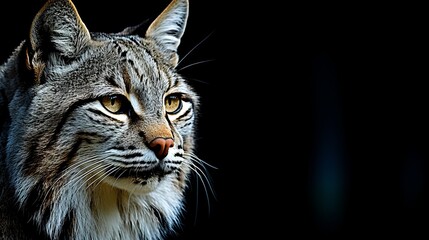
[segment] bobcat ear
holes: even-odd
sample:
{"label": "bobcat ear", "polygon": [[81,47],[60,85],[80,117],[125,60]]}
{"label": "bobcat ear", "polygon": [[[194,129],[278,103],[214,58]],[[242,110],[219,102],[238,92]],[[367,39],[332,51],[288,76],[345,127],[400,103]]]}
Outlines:
{"label": "bobcat ear", "polygon": [[[49,52],[57,52],[62,56],[68,58],[74,58],[88,45],[91,39],[90,34],[84,23],[82,21],[73,3],[69,0],[49,0],[36,15],[32,23],[30,31],[29,40],[32,54],[38,55],[37,58],[45,58]],[[32,59],[32,55],[27,58]]]}
{"label": "bobcat ear", "polygon": [[167,53],[171,63],[175,66],[178,64],[178,58],[177,51],[180,41],[185,29],[187,21],[189,11],[189,7],[188,0],[173,0],[166,8],[151,24],[148,28],[145,36],[152,39],[163,48],[163,50]]}

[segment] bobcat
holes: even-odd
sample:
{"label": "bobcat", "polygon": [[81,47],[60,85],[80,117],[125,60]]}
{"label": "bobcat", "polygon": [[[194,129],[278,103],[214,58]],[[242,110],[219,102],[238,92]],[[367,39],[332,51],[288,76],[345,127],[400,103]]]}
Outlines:
{"label": "bobcat", "polygon": [[184,197],[191,171],[201,171],[194,150],[194,137],[199,105],[199,96],[187,81],[176,70],[179,59],[177,51],[188,19],[188,0],[173,0],[141,35],[139,26],[129,27],[118,33],[101,33],[89,31],[70,0],[48,0],[34,18],[27,39],[20,44],[0,69],[0,239],[161,239],[174,231],[178,227],[184,207]]}

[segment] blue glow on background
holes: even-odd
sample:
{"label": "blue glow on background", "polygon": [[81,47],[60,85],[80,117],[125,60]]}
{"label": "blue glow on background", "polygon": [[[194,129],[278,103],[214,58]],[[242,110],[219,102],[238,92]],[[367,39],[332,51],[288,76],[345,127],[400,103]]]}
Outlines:
{"label": "blue glow on background", "polygon": [[315,139],[315,153],[312,165],[310,171],[310,196],[312,205],[314,209],[314,222],[319,230],[326,232],[336,231],[340,228],[343,217],[344,199],[344,163],[343,136],[341,113],[341,99],[339,98],[337,82],[334,64],[330,60],[328,56],[324,55],[320,55],[314,58],[313,65],[313,77],[315,94],[314,107],[316,132]]}

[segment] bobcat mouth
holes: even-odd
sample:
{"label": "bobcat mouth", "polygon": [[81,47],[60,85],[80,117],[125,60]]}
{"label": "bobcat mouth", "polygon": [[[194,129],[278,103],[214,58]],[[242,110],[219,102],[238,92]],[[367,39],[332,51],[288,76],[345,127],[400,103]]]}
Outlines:
{"label": "bobcat mouth", "polygon": [[154,177],[161,178],[170,173],[172,172],[170,171],[166,171],[164,170],[159,166],[156,167],[149,170],[145,169],[141,169],[135,168],[129,169],[125,168],[117,169],[110,171],[109,170],[109,175],[113,177],[118,179],[123,178],[133,178],[142,180],[146,180]]}

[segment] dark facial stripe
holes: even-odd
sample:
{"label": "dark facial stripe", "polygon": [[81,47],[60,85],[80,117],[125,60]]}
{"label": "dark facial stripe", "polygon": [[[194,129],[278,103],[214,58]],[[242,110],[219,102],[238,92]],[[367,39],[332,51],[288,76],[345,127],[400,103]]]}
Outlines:
{"label": "dark facial stripe", "polygon": [[60,121],[57,125],[54,133],[51,138],[51,139],[48,144],[45,148],[47,149],[51,147],[57,140],[58,136],[60,133],[67,119],[73,111],[79,107],[94,101],[97,99],[85,99],[76,102],[69,107],[66,112],[62,115],[62,119]]}
{"label": "dark facial stripe", "polygon": [[109,76],[105,78],[107,82],[111,85],[115,87],[120,88],[120,87],[114,79],[114,78],[113,76]]}
{"label": "dark facial stripe", "polygon": [[131,78],[127,69],[124,65],[122,68],[122,74],[124,82],[126,89],[125,89],[128,94],[130,92],[131,84]]}
{"label": "dark facial stripe", "polygon": [[96,109],[89,109],[87,110],[95,114],[105,116],[107,118],[108,118],[113,121],[123,124],[123,122],[117,119],[111,117]]}
{"label": "dark facial stripe", "polygon": [[168,78],[171,79],[170,82],[171,80],[170,85],[171,83],[171,88],[174,87],[178,87],[180,82],[179,80],[178,82],[178,79],[172,77]]}
{"label": "dark facial stripe", "polygon": [[192,112],[192,108],[189,108],[185,113],[178,117],[175,121],[186,121],[190,120],[193,116]]}
{"label": "dark facial stripe", "polygon": [[62,172],[65,168],[66,169],[69,164],[69,160],[70,161],[72,160],[79,149],[80,145],[81,145],[83,140],[82,139],[78,139],[77,142],[74,143],[72,148],[68,155],[67,156],[67,161],[61,163],[60,167],[58,171],[58,173]]}
{"label": "dark facial stripe", "polygon": [[[111,155],[113,156],[122,158],[127,159],[129,159],[141,157],[145,156],[141,153],[127,153],[129,154],[119,155]],[[127,163],[131,163],[133,162],[128,162],[127,160]]]}
{"label": "dark facial stripe", "polygon": [[[110,159],[111,162],[115,162],[121,164],[134,166],[132,165],[139,165],[143,166],[155,164],[158,162],[156,161],[146,161],[142,162],[141,160],[133,161],[129,161],[131,160],[124,161],[117,159]],[[113,157],[123,158],[126,159],[130,159],[125,156],[115,155],[117,156],[113,155]],[[136,155],[132,157],[134,158],[139,156],[137,155]],[[142,156],[144,155],[139,155]]]}
{"label": "dark facial stripe", "polygon": [[[70,106],[67,110],[62,116],[61,120],[59,121],[51,138],[47,145],[42,148],[40,152],[47,152],[57,141],[62,129],[66,122],[68,118],[74,110],[82,106],[96,100],[94,99],[85,99],[76,102]],[[39,158],[39,153],[37,150],[39,146],[39,142],[33,140],[29,149],[29,153],[23,164],[24,174],[30,175],[33,173],[35,168],[37,168],[40,163]]]}
{"label": "dark facial stripe", "polygon": [[157,177],[161,178],[165,176],[167,174],[169,174],[173,171],[167,171],[163,170],[159,167],[148,169],[144,167],[135,168],[137,167],[129,168],[121,168],[114,166],[110,166],[105,172],[109,174],[108,175],[118,179],[121,178],[137,177],[146,180],[152,177]]}

